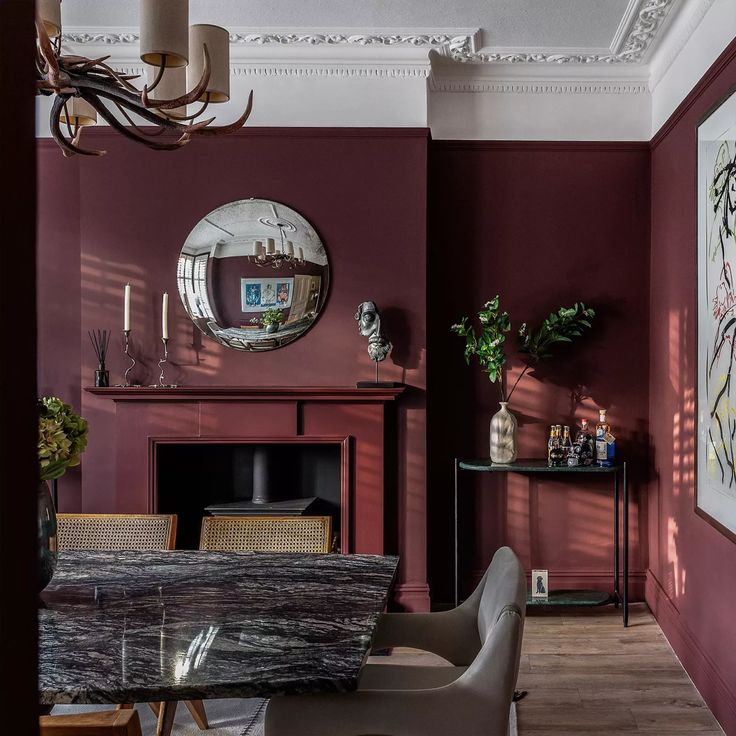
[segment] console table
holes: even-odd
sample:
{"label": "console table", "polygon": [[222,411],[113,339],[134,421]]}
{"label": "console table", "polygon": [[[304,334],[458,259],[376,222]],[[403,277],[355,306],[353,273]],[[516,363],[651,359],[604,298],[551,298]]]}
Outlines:
{"label": "console table", "polygon": [[[461,471],[488,473],[555,474],[564,474],[568,477],[606,474],[612,476],[614,501],[613,526],[614,548],[613,573],[613,594],[601,594],[596,591],[559,591],[555,594],[550,594],[549,600],[529,599],[529,605],[601,605],[607,603],[622,604],[623,625],[628,627],[629,523],[628,519],[629,499],[626,462],[622,462],[609,467],[591,466],[573,466],[549,467],[546,459],[522,459],[510,464],[495,464],[489,459],[471,459],[467,460],[455,458],[454,506],[454,589],[455,605],[459,605],[459,530],[458,497]],[[620,537],[619,488],[621,484],[623,492],[623,587],[619,586],[620,571],[619,566]]]}

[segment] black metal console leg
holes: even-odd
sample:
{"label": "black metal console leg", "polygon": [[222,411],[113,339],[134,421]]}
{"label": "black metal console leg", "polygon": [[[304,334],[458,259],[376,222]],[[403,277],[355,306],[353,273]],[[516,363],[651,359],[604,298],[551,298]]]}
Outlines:
{"label": "black metal console leg", "polygon": [[629,494],[626,462],[623,462],[623,512],[624,516],[623,523],[623,622],[625,627],[628,627],[629,613],[628,608],[629,598],[628,599],[629,577]]}
{"label": "black metal console leg", "polygon": [[614,474],[614,558],[613,562],[614,572],[614,591],[615,607],[618,608],[620,602],[619,581],[619,538],[620,532],[619,509],[619,480],[618,469]]}

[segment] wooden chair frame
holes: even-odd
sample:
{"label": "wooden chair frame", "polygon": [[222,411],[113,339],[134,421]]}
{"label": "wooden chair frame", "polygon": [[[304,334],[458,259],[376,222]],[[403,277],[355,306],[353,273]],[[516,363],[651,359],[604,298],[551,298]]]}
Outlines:
{"label": "wooden chair frame", "polygon": [[134,710],[109,710],[104,711],[42,716],[39,720],[40,736],[142,736],[139,714]]}

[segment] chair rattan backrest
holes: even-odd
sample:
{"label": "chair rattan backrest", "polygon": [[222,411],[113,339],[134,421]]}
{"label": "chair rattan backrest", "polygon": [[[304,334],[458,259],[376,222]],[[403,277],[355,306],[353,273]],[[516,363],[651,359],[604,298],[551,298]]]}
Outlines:
{"label": "chair rattan backrest", "polygon": [[212,516],[203,518],[200,541],[200,549],[214,551],[263,551],[288,552],[326,553],[330,551],[332,519],[328,516],[297,516],[285,517],[263,516],[221,517]]}
{"label": "chair rattan backrest", "polygon": [[177,515],[151,514],[57,514],[58,528],[58,550],[170,550],[175,548]]}

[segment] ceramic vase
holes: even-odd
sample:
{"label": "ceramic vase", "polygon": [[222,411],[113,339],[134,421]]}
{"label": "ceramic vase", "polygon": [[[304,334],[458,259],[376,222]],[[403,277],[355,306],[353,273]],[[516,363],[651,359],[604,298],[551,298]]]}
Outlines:
{"label": "ceramic vase", "polygon": [[270,334],[277,332],[279,328],[279,323],[275,322],[269,324],[266,328],[266,332]]}
{"label": "ceramic vase", "polygon": [[50,583],[55,571],[57,560],[57,518],[51,493],[47,482],[41,481],[38,487],[38,547],[39,551],[38,586],[39,593]]}
{"label": "ceramic vase", "polygon": [[517,457],[517,421],[515,417],[507,408],[507,402],[500,402],[500,409],[492,418],[490,424],[490,458],[493,463],[502,464],[508,464],[514,462]]}

